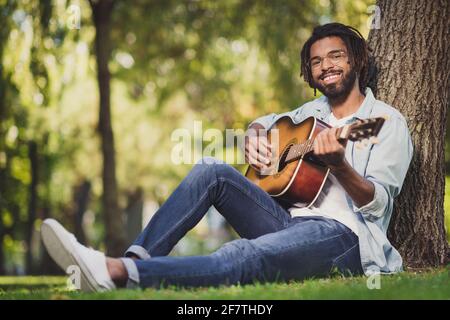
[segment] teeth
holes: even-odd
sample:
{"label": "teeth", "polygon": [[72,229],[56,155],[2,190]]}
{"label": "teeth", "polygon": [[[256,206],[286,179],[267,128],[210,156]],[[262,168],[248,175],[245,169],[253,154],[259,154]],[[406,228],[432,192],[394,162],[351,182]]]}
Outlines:
{"label": "teeth", "polygon": [[327,81],[328,80],[334,79],[339,77],[341,75],[337,74],[335,74],[327,76],[323,79]]}

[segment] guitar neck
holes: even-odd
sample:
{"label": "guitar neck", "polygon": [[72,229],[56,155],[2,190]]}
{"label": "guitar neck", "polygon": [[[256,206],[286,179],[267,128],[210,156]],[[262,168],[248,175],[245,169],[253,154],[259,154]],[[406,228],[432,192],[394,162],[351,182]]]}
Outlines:
{"label": "guitar neck", "polygon": [[[295,144],[290,148],[285,160],[287,162],[294,161],[299,159],[308,153],[313,151],[314,147],[314,143],[315,139],[314,138],[310,139],[309,139],[304,142],[299,144]],[[344,127],[339,127],[336,132],[336,139],[337,137],[340,141],[347,140],[342,138],[341,134],[344,129]]]}
{"label": "guitar neck", "polygon": [[308,153],[314,150],[314,139],[309,139],[304,142],[299,144],[292,145],[292,147],[290,148],[285,160],[287,162],[289,162],[294,161],[299,159]]}
{"label": "guitar neck", "polygon": [[[377,143],[376,137],[378,133],[383,125],[386,118],[380,117],[372,118],[362,120],[358,119],[355,123],[342,126],[337,129],[335,134],[338,141],[342,143],[348,140],[355,142],[366,141],[371,138],[372,143]],[[299,159],[314,149],[314,143],[315,139],[311,138],[299,144],[295,144],[290,147],[288,152],[285,157],[282,155],[284,161],[289,162],[294,161]]]}

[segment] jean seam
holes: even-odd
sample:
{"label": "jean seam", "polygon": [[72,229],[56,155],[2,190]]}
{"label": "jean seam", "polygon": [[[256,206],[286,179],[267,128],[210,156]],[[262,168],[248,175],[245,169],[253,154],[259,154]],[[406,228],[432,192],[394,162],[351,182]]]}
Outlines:
{"label": "jean seam", "polygon": [[346,251],[335,258],[333,260],[333,266],[335,265],[336,261],[337,261],[343,257],[357,246],[358,246],[358,243],[355,243],[352,247],[346,250],[344,250]]}
{"label": "jean seam", "polygon": [[[215,271],[207,273],[195,273],[191,274],[188,276],[184,274],[176,274],[170,275],[170,278],[176,278],[176,279],[192,277],[207,276],[218,274],[222,273],[223,271],[227,271],[231,269],[233,267],[231,266],[221,271]],[[241,264],[251,259],[260,257],[261,256],[267,252],[263,250],[261,253],[256,254],[246,257],[241,257],[236,264]],[[342,236],[351,233],[351,231],[349,232],[344,232],[339,234],[332,237],[329,237],[320,241],[320,243],[334,239]],[[282,251],[278,252],[277,253],[281,254],[298,245],[298,243],[297,243],[284,247]],[[304,244],[308,244],[312,242],[308,242]]]}

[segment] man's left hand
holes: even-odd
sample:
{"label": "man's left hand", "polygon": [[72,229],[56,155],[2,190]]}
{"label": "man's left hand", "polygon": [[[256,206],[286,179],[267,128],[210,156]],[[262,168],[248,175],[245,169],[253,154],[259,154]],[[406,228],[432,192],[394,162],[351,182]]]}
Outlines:
{"label": "man's left hand", "polygon": [[344,146],[336,139],[337,128],[328,128],[321,131],[316,137],[314,143],[314,155],[321,161],[328,166],[332,168],[337,168],[345,164],[345,144]]}

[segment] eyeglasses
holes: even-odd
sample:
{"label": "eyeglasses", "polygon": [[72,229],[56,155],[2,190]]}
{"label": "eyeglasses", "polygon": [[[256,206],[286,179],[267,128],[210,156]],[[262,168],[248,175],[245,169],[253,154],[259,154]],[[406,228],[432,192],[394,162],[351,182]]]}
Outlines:
{"label": "eyeglasses", "polygon": [[324,58],[319,57],[315,57],[309,61],[310,68],[313,70],[316,70],[320,68],[324,60],[327,59],[334,65],[337,65],[342,62],[347,55],[347,53],[343,50],[333,50],[328,53]]}

